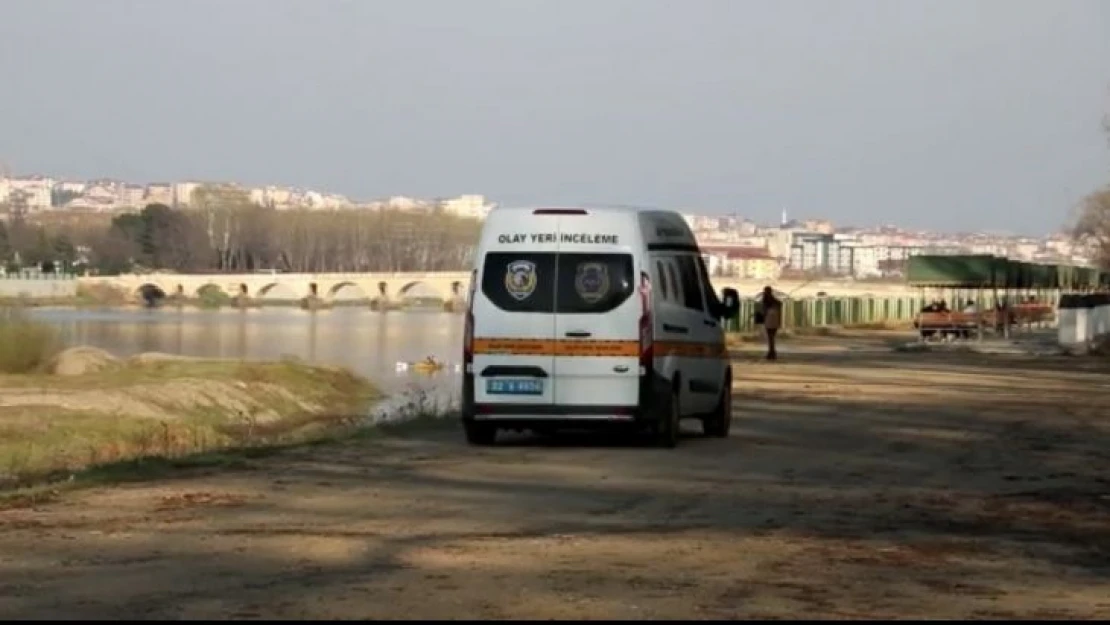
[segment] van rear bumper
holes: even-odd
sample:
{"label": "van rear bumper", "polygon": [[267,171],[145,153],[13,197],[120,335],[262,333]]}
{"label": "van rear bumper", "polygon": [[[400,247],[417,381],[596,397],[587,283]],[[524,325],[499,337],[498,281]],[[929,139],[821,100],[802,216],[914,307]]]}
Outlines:
{"label": "van rear bumper", "polygon": [[507,428],[531,428],[544,426],[579,427],[645,425],[657,423],[666,413],[666,408],[670,393],[670,383],[655,375],[641,377],[640,405],[568,405],[497,403],[476,403],[474,395],[474,374],[463,373],[463,381],[461,415],[463,421],[480,421]]}
{"label": "van rear bumper", "polygon": [[467,416],[474,420],[484,421],[571,421],[629,423],[646,420],[637,406],[562,405],[508,404],[476,404]]}

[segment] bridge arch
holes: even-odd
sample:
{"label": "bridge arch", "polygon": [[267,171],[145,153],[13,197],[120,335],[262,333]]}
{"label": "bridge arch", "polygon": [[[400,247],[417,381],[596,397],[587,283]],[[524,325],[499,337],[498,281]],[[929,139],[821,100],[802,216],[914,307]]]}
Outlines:
{"label": "bridge arch", "polygon": [[452,299],[450,293],[446,293],[425,281],[419,280],[414,280],[403,284],[397,293],[399,299],[437,299],[447,303]]}
{"label": "bridge arch", "polygon": [[[370,300],[371,296],[358,283],[350,281],[343,281],[334,284],[327,289],[327,299],[352,300],[357,301]],[[348,294],[345,298],[339,295],[344,291]]]}
{"label": "bridge arch", "polygon": [[137,296],[148,303],[153,303],[165,299],[168,295],[165,289],[160,285],[153,283],[144,283],[135,290]]}
{"label": "bridge arch", "polygon": [[292,301],[304,296],[296,292],[295,288],[288,283],[278,282],[274,282],[264,285],[255,291],[254,297],[260,299],[270,299],[282,301]]}

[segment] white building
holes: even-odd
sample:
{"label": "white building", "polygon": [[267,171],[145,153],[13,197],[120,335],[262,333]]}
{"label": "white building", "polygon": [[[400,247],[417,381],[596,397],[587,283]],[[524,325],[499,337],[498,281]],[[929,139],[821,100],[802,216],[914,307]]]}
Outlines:
{"label": "white building", "polygon": [[10,202],[14,194],[19,193],[26,208],[30,211],[46,210],[52,206],[52,193],[55,183],[54,179],[42,176],[27,176],[8,179],[8,192],[4,200]]}
{"label": "white building", "polygon": [[446,200],[441,203],[441,207],[445,213],[460,217],[476,219],[485,219],[492,207],[483,195],[467,194],[451,199]]}
{"label": "white building", "polygon": [[151,183],[146,186],[144,200],[144,204],[160,204],[168,206],[173,206],[174,202],[174,185],[171,183]]}
{"label": "white building", "polygon": [[134,184],[123,184],[116,188],[117,199],[116,202],[120,208],[142,208],[145,204],[146,188],[140,185]]}
{"label": "white building", "polygon": [[84,193],[87,187],[87,183],[82,181],[60,181],[55,184],[55,191],[79,195]]}
{"label": "white building", "polygon": [[188,181],[186,182],[178,182],[173,184],[172,202],[174,207],[187,207],[191,205],[193,197],[193,192],[202,185],[198,182]]}

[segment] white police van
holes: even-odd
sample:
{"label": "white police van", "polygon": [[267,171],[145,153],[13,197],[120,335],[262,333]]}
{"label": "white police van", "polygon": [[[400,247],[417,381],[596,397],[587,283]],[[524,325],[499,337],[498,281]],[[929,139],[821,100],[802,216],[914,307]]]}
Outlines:
{"label": "white police van", "polygon": [[540,430],[623,424],[650,429],[659,444],[669,448],[677,445],[680,418],[700,418],[708,435],[727,437],[730,429],[732,375],[721,320],[737,315],[740,300],[735,289],[724,289],[722,302],[714,291],[694,236],[681,215],[673,211],[619,208],[497,208],[488,215],[477,248],[465,322],[462,419],[468,441],[479,446],[495,443],[498,429]]}

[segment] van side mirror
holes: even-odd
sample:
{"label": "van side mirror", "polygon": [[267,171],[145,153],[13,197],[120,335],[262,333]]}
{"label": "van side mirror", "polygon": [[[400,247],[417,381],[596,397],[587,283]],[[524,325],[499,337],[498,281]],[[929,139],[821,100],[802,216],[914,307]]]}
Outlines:
{"label": "van side mirror", "polygon": [[737,317],[739,313],[740,301],[738,291],[732,288],[724,288],[722,291],[721,308],[721,312],[719,316],[724,319],[731,319]]}

